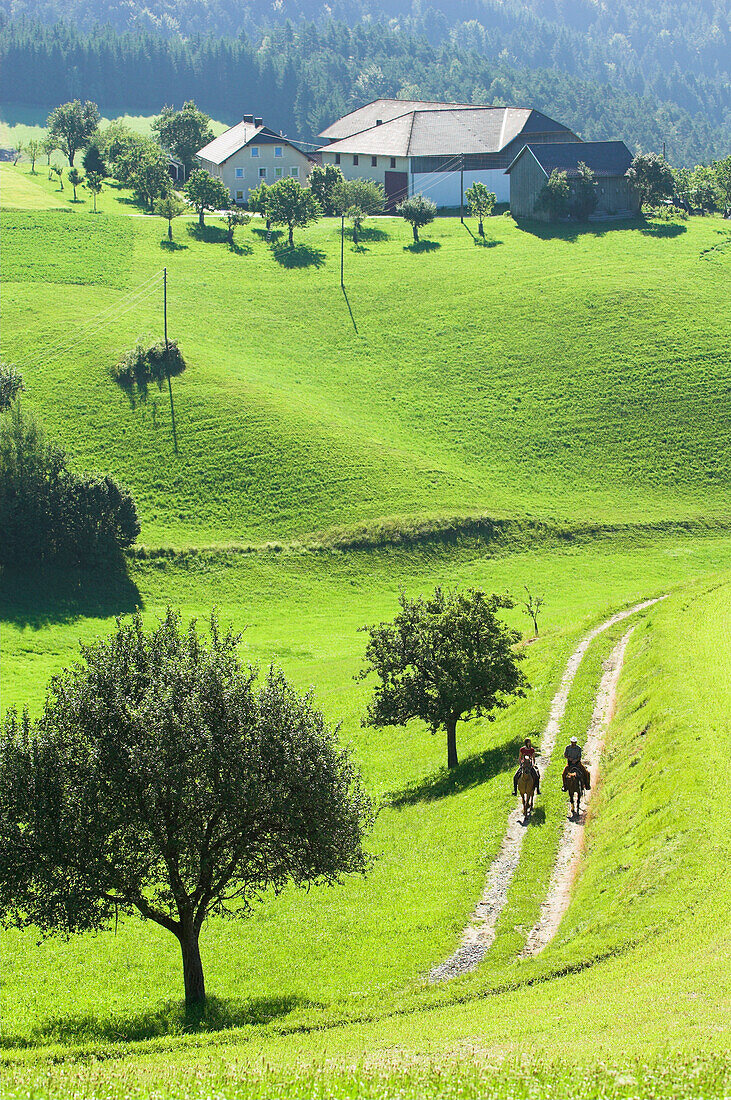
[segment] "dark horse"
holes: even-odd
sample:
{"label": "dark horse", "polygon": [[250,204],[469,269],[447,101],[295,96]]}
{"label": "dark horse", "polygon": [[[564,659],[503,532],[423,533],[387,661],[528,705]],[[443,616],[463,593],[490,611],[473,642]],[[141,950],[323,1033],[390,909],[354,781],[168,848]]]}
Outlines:
{"label": "dark horse", "polygon": [[[571,803],[572,816],[579,817],[581,797],[584,789],[583,776],[579,767],[575,765],[570,767],[566,777],[566,789],[569,795]],[[576,804],[574,807],[574,800],[576,800]]]}
{"label": "dark horse", "polygon": [[531,762],[526,758],[521,762],[517,781],[517,785],[522,801],[524,818],[527,818],[533,809],[534,794],[536,785]]}

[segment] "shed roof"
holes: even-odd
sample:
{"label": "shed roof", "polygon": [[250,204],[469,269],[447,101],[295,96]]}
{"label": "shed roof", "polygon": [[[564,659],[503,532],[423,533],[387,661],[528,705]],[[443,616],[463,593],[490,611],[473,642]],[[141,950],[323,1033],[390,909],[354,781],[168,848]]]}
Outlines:
{"label": "shed roof", "polygon": [[567,127],[530,108],[473,106],[451,104],[412,108],[388,121],[367,128],[323,147],[326,152],[400,156],[442,156],[499,152],[521,133],[556,132],[572,133]]}
{"label": "shed roof", "polygon": [[207,160],[215,164],[220,164],[224,162],[237,152],[256,139],[261,142],[274,143],[291,146],[303,155],[308,156],[295,143],[265,126],[255,126],[250,123],[242,121],[229,129],[197,152],[197,157]]}
{"label": "shed roof", "polygon": [[631,165],[632,155],[623,141],[601,141],[596,142],[536,144],[527,144],[517,155],[506,171],[510,173],[521,156],[532,154],[548,177],[553,170],[564,171],[569,175],[577,175],[579,163],[583,162],[592,170],[597,177],[623,176]]}

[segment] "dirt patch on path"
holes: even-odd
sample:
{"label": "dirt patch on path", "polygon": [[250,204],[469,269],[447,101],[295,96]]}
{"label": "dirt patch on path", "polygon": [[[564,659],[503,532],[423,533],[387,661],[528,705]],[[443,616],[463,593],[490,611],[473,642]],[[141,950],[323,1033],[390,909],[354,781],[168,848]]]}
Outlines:
{"label": "dirt patch on path", "polygon": [[[529,934],[522,956],[531,957],[541,952],[554,937],[569,904],[572,886],[577,874],[583,850],[586,813],[591,794],[590,790],[584,794],[584,805],[579,815],[567,819],[550,882],[546,899],[542,905],[539,919]],[[596,786],[601,754],[607,729],[615,708],[616,692],[628,642],[635,627],[630,627],[603,665],[603,672],[596,698],[595,706],[587,733],[585,745],[585,759],[591,775],[592,791]]]}
{"label": "dirt patch on path", "polygon": [[[470,924],[464,931],[462,944],[452,957],[431,970],[428,978],[432,982],[447,980],[474,970],[494,942],[497,921],[506,903],[508,888],[518,864],[525,832],[520,803],[509,813],[507,826],[501,847],[490,868],[484,892],[473,913]],[[644,601],[617,613],[588,633],[580,642],[568,660],[559,688],[552,702],[547,724],[541,738],[538,765],[542,775],[551,758],[564,716],[569,694],[582,659],[593,640],[612,626],[658,602],[664,596]]]}

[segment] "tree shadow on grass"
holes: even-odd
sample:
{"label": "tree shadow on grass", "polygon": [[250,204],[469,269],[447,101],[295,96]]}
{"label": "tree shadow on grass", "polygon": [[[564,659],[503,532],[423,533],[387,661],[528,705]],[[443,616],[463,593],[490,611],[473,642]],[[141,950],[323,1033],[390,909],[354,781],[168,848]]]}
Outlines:
{"label": "tree shadow on grass", "polygon": [[209,243],[228,244],[228,235],[226,230],[222,226],[206,225],[201,226],[195,223],[187,227],[187,232],[196,240]]}
{"label": "tree shadow on grass", "polygon": [[142,597],[135,583],[129,577],[124,559],[120,556],[119,561],[94,569],[68,568],[48,568],[34,572],[6,569],[0,570],[0,621],[24,628],[40,629],[52,625],[70,623],[82,618],[107,618],[131,613],[142,606]]}
{"label": "tree shadow on grass", "polygon": [[488,248],[495,248],[503,242],[490,238],[479,237],[476,237],[474,242],[476,247]]}
{"label": "tree shadow on grass", "polygon": [[523,740],[517,737],[505,743],[491,748],[467,758],[453,770],[444,768],[433,775],[425,778],[397,792],[391,792],[385,796],[384,803],[396,808],[437,800],[463,791],[486,782],[500,774],[515,768],[519,748]]}
{"label": "tree shadow on grass", "polygon": [[428,240],[421,240],[404,246],[404,250],[415,254],[426,253],[434,251],[441,247],[441,243],[439,242]]}
{"label": "tree shadow on grass", "polygon": [[520,230],[543,240],[564,240],[569,243],[574,243],[582,237],[589,236],[597,237],[612,233],[633,230],[649,236],[672,238],[686,231],[686,225],[674,222],[653,223],[641,216],[616,220],[583,223],[573,222],[546,223],[515,217],[515,223]]}
{"label": "tree shadow on grass", "polygon": [[250,1026],[263,1026],[300,1008],[320,1007],[311,1001],[294,995],[265,997],[242,1001],[209,997],[203,1016],[192,1018],[187,1014],[183,1003],[176,1001],[133,1015],[117,1016],[75,1015],[49,1018],[36,1025],[28,1036],[4,1035],[0,1044],[4,1048],[33,1048],[55,1043],[78,1045],[97,1043],[141,1042],[152,1039],[196,1032],[215,1032]]}
{"label": "tree shadow on grass", "polygon": [[288,268],[301,268],[313,266],[319,268],[325,263],[325,252],[303,244],[291,246],[285,243],[280,245],[275,245],[272,249],[272,253],[276,261],[282,266]]}
{"label": "tree shadow on grass", "polygon": [[253,251],[252,246],[246,242],[240,243],[235,240],[228,242],[229,251],[237,255],[251,255]]}
{"label": "tree shadow on grass", "polygon": [[188,245],[180,243],[177,241],[165,238],[160,241],[160,247],[169,252],[184,250],[188,249]]}
{"label": "tree shadow on grass", "polygon": [[[367,226],[363,226],[358,233],[359,243],[380,242],[390,240],[390,234],[383,230],[375,227]],[[353,227],[346,228],[345,235],[347,240],[353,241]],[[337,234],[339,237],[339,229]]]}
{"label": "tree shadow on grass", "polygon": [[685,224],[674,222],[659,222],[657,223],[648,223],[643,226],[640,231],[643,235],[660,238],[674,238],[686,232],[687,228]]}
{"label": "tree shadow on grass", "polygon": [[260,238],[266,240],[268,236],[270,242],[275,243],[283,236],[283,230],[275,229],[268,230],[264,227],[256,226],[252,226],[252,233]]}

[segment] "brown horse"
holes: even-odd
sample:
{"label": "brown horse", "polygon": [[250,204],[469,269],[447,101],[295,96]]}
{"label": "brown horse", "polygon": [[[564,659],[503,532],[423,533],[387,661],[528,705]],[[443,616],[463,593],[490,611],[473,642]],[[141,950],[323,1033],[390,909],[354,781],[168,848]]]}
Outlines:
{"label": "brown horse", "polygon": [[525,819],[533,810],[534,793],[536,786],[531,764],[528,760],[523,760],[520,766],[517,787],[522,799],[523,813]]}
{"label": "brown horse", "polygon": [[[582,776],[579,768],[574,766],[569,769],[566,779],[566,788],[570,798],[572,815],[574,817],[578,817],[580,813],[580,805],[582,794],[584,789]],[[576,800],[576,804],[574,807],[574,800]]]}

